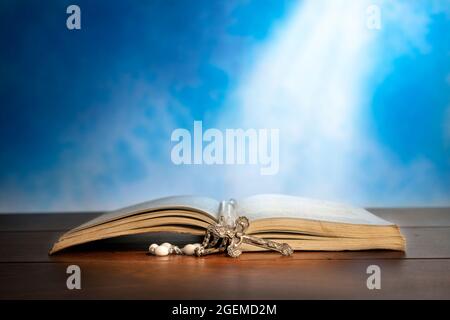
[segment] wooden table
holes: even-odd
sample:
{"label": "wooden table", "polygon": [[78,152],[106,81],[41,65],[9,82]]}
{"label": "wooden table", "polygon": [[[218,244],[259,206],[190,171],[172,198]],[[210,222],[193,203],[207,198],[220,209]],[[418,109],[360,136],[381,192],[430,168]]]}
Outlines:
{"label": "wooden table", "polygon": [[[180,244],[196,240],[189,236],[178,236],[162,234],[128,237],[101,241],[86,245],[52,256],[46,255],[53,242],[65,231],[91,218],[100,213],[32,214],[0,215],[0,299],[214,299],[359,299],[450,298],[450,208],[370,209],[375,214],[399,225],[407,240],[407,253],[388,251],[334,252],[297,252],[291,257],[283,257],[275,253],[250,253],[234,259],[223,256],[211,256],[200,258],[181,256],[157,257],[146,255],[146,249],[151,242],[169,241]],[[80,266],[82,290],[68,290],[66,286],[66,268],[73,264]],[[366,268],[371,265],[378,265],[381,269],[381,290],[368,290],[366,283],[367,277]]]}

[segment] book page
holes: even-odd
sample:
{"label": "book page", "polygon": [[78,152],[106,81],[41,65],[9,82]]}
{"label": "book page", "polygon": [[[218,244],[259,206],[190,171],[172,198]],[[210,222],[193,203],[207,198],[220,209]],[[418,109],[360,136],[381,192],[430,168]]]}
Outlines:
{"label": "book page", "polygon": [[354,207],[344,204],[292,196],[276,194],[267,194],[265,195],[257,195],[238,200],[237,203],[237,214],[245,216],[251,220],[270,218],[296,218],[331,222],[355,224],[378,225],[391,225],[393,224],[374,215],[366,210],[361,208]]}
{"label": "book page", "polygon": [[170,197],[160,198],[120,209],[106,213],[72,230],[76,231],[111,221],[126,217],[137,213],[153,211],[169,209],[183,209],[200,211],[208,214],[216,220],[218,216],[219,204],[217,200],[205,197],[193,196],[172,196]]}

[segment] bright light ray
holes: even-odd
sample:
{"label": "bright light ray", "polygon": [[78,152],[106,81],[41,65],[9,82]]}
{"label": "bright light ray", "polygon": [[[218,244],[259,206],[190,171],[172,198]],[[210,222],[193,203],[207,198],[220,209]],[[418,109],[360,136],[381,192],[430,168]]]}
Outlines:
{"label": "bright light ray", "polygon": [[[392,62],[398,57],[419,51],[425,52],[434,48],[427,43],[428,25],[436,12],[450,12],[444,1],[420,2],[377,0],[381,10],[382,26],[393,27],[385,34],[366,28],[368,1],[325,0],[303,0],[272,32],[266,43],[257,49],[259,54],[242,78],[239,87],[229,94],[228,104],[213,114],[218,120],[205,122],[206,127],[280,129],[280,153],[279,174],[272,176],[260,176],[260,166],[175,166],[170,160],[170,132],[186,118],[193,117],[189,105],[182,105],[170,90],[157,90],[145,79],[124,80],[123,90],[112,97],[108,108],[115,112],[88,134],[69,132],[61,139],[80,146],[81,154],[63,154],[61,164],[43,172],[39,172],[25,179],[13,177],[0,196],[0,211],[88,210],[112,209],[162,196],[191,193],[223,199],[261,193],[277,192],[349,202],[363,206],[422,205],[449,205],[449,192],[438,169],[428,158],[420,157],[409,163],[400,162],[379,144],[365,121],[371,118],[367,114],[376,84],[368,81],[370,75],[381,81],[390,72],[396,72]],[[129,166],[131,160],[144,168],[134,177],[123,169]],[[130,158],[125,157],[120,145],[127,145]],[[145,128],[144,132],[136,136],[136,128]],[[175,106],[178,113],[171,112]],[[146,113],[151,108],[151,117]]]}
{"label": "bright light ray", "polygon": [[[235,98],[242,109],[242,126],[250,128],[280,128],[280,174],[276,177],[262,177],[246,168],[228,168],[227,189],[247,194],[266,192],[281,192],[350,202],[363,205],[421,204],[419,192],[425,184],[434,190],[427,190],[436,197],[427,203],[448,203],[447,190],[441,190],[435,181],[439,181],[434,166],[426,159],[418,159],[409,165],[400,164],[372,138],[370,130],[364,121],[364,113],[368,110],[373,88],[368,87],[368,75],[376,71],[381,78],[391,60],[417,47],[426,47],[425,38],[428,13],[406,2],[379,2],[382,15],[401,30],[408,29],[407,33],[389,34],[394,44],[392,52],[379,49],[384,45],[376,31],[367,27],[367,8],[372,4],[368,1],[336,1],[306,0],[299,5],[284,25],[280,26],[263,50],[261,56],[247,77],[243,80]],[[383,71],[376,69],[381,61]],[[385,54],[382,61],[379,56],[381,53]]]}
{"label": "bright light ray", "polygon": [[[261,188],[279,192],[285,191],[292,182],[290,177],[296,177],[298,182],[294,192],[324,197],[324,193],[339,197],[343,196],[342,186],[345,179],[348,186],[350,152],[354,152],[355,138],[355,127],[359,104],[361,100],[362,86],[367,60],[365,56],[371,37],[365,24],[365,11],[367,4],[363,1],[354,2],[344,1],[306,1],[299,5],[286,24],[279,29],[263,51],[263,55],[245,80],[238,93],[239,98],[242,103],[244,127],[269,128],[281,128],[280,145],[282,149],[280,157],[280,178],[278,184],[273,183],[275,179],[262,179],[268,183],[256,185]],[[248,181],[246,175],[242,172],[233,176],[237,179],[231,179],[230,183],[248,186],[248,193],[254,192],[255,185],[241,183],[239,176]]]}

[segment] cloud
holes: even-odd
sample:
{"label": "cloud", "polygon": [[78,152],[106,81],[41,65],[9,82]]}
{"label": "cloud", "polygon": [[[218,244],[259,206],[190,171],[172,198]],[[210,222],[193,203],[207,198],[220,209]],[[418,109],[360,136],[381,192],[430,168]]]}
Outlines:
{"label": "cloud", "polygon": [[[394,60],[404,55],[427,52],[432,49],[427,41],[431,17],[448,9],[437,2],[427,5],[404,1],[378,1],[382,14],[382,31],[366,29],[366,8],[373,2],[305,0],[292,7],[290,15],[273,29],[265,42],[252,48],[253,63],[244,69],[239,59],[252,60],[243,54],[234,60],[235,49],[233,35],[218,35],[226,44],[218,42],[219,53],[211,56],[201,55],[194,59],[220,62],[228,74],[235,72],[240,76],[237,87],[219,74],[219,80],[227,85],[226,92],[220,91],[209,99],[204,97],[217,89],[207,80],[189,74],[199,68],[197,64],[183,66],[181,80],[177,81],[179,75],[160,69],[155,77],[123,76],[107,89],[114,91],[111,97],[79,115],[79,119],[58,138],[68,147],[58,154],[56,166],[28,175],[11,175],[1,182],[0,210],[95,210],[112,209],[157,197],[175,194],[199,194],[219,198],[240,197],[257,193],[277,192],[349,202],[362,205],[418,205],[449,204],[449,191],[433,161],[425,157],[418,157],[407,164],[401,162],[394,153],[378,141],[367,122],[367,112],[374,89],[394,68]],[[280,171],[276,176],[261,176],[258,166],[175,166],[170,160],[171,130],[192,125],[192,120],[204,120],[205,127],[230,128],[280,128]],[[197,101],[217,102],[214,108],[191,105]],[[188,90],[177,90],[183,83],[188,83]],[[89,111],[102,112],[101,119]],[[183,44],[189,42],[191,36],[185,36]],[[158,75],[163,77],[163,84],[158,83]],[[194,119],[198,114],[206,119]],[[170,47],[166,38],[164,48]],[[242,44],[237,48],[248,48]]]}
{"label": "cloud", "polygon": [[[366,123],[365,115],[374,89],[368,80],[375,74],[382,80],[386,75],[393,60],[416,50],[425,51],[430,50],[426,38],[431,11],[407,2],[380,1],[384,29],[395,26],[395,30],[383,30],[389,37],[384,37],[365,27],[365,10],[371,3],[367,1],[350,2],[346,1],[304,1],[270,39],[248,76],[244,78],[233,100],[240,106],[241,126],[253,128],[280,128],[280,174],[276,177],[264,177],[241,168],[228,168],[227,188],[243,195],[261,192],[282,192],[344,201],[362,205],[378,205],[449,204],[449,190],[441,182],[437,170],[429,159],[419,158],[405,165],[379,143]],[[231,119],[235,113],[222,116],[226,119]]]}

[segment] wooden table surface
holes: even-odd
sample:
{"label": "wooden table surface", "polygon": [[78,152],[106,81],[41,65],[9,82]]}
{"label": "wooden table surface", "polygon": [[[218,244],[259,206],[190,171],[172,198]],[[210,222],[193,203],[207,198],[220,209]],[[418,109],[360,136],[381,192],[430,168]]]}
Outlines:
{"label": "wooden table surface", "polygon": [[[149,243],[168,241],[178,244],[195,241],[191,236],[159,234],[111,239],[81,246],[53,256],[46,254],[53,242],[65,231],[90,219],[99,213],[42,214],[0,214],[0,299],[325,299],[450,299],[450,208],[415,208],[411,209],[369,209],[375,214],[399,225],[407,240],[407,253],[388,251],[332,252],[297,252],[291,257],[283,257],[275,253],[247,253],[236,259],[218,255],[199,258],[184,256],[155,257],[145,254]],[[73,264],[81,267],[81,290],[67,290],[66,285],[66,268]],[[369,265],[378,265],[381,269],[381,290],[369,290],[366,285],[367,275],[366,270]]]}

